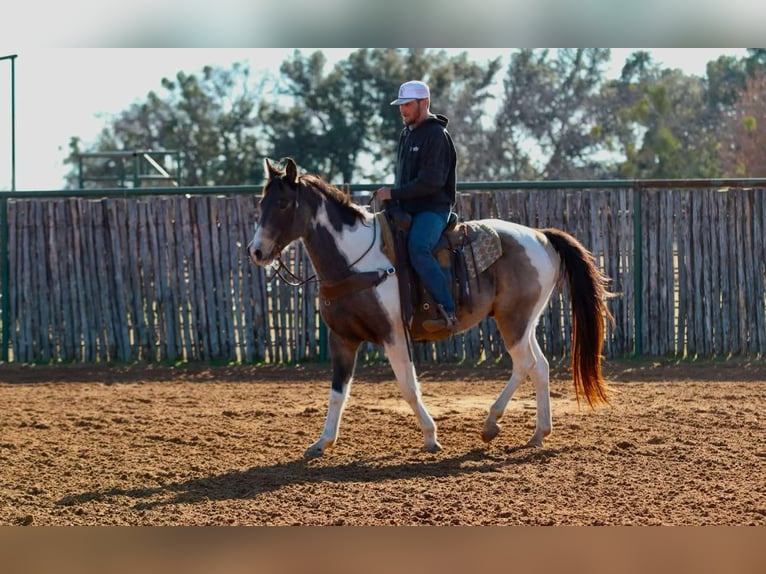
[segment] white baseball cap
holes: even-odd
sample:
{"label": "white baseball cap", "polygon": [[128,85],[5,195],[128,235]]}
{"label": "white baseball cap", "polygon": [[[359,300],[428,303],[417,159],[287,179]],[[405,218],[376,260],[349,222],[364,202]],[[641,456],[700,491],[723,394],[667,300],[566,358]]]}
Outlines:
{"label": "white baseball cap", "polygon": [[390,103],[390,105],[400,105],[418,99],[430,99],[430,91],[427,84],[421,81],[409,81],[402,84],[399,89],[398,98]]}

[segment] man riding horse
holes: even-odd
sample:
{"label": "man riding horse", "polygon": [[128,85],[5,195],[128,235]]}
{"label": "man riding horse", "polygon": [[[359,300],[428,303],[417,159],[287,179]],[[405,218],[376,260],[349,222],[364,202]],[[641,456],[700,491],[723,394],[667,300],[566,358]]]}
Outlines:
{"label": "man riding horse", "polygon": [[391,202],[412,216],[409,233],[408,248],[410,262],[425,287],[436,302],[440,315],[437,319],[424,321],[423,326],[428,332],[446,328],[453,331],[457,328],[456,307],[449,287],[448,272],[443,270],[434,256],[433,251],[447,225],[451,210],[455,202],[456,186],[456,150],[451,137],[446,128],[449,120],[444,116],[430,113],[430,91],[428,85],[420,81],[408,81],[401,85],[398,97],[390,105],[398,105],[404,126],[399,138],[394,187],[383,186],[374,193],[389,209]]}

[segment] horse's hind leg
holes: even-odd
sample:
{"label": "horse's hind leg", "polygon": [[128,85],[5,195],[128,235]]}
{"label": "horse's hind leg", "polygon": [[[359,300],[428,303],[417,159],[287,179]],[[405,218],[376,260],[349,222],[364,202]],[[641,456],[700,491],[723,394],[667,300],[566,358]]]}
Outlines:
{"label": "horse's hind leg", "polygon": [[535,363],[533,368],[529,370],[529,375],[535,385],[536,403],[536,428],[534,434],[527,444],[527,446],[539,447],[543,446],[543,439],[551,433],[552,427],[551,407],[550,407],[549,364],[543,354],[538,342],[534,336],[530,340],[532,350],[535,357]]}
{"label": "horse's hind leg", "polygon": [[498,422],[502,417],[510,400],[520,384],[525,380],[528,374],[533,380],[535,385],[537,404],[537,421],[535,433],[527,446],[541,446],[544,437],[550,434],[551,428],[550,402],[548,388],[548,363],[542,353],[532,333],[523,338],[509,350],[513,363],[513,372],[508,382],[491,407],[482,431],[482,438],[483,442],[489,442],[496,437],[500,430]]}
{"label": "horse's hind leg", "polygon": [[414,366],[409,357],[407,346],[402,337],[394,344],[385,347],[391,365],[397,380],[398,385],[405,401],[410,405],[416,417],[424,436],[424,450],[428,452],[437,452],[442,448],[436,437],[436,424],[423,403],[421,393]]}
{"label": "horse's hind leg", "polygon": [[328,346],[331,356],[333,373],[332,378],[332,385],[324,429],[319,439],[304,452],[304,459],[312,459],[322,456],[326,450],[334,445],[338,438],[340,422],[349,392],[354,372],[359,343],[346,341],[341,339],[330,330],[328,341]]}

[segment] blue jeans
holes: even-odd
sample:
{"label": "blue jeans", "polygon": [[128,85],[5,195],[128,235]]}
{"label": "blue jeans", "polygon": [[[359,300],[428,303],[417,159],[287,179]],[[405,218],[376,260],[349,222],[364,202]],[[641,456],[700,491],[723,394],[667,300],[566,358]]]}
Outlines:
{"label": "blue jeans", "polygon": [[410,262],[426,288],[437,303],[442,305],[446,313],[455,313],[455,304],[449,288],[447,276],[432,253],[448,221],[449,211],[439,212],[427,211],[413,214],[408,243]]}

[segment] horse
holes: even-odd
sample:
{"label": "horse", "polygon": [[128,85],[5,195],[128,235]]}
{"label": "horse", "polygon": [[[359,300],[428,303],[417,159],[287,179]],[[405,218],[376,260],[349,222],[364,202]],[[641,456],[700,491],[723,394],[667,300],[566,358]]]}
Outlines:
{"label": "horse", "polygon": [[[320,457],[337,442],[344,408],[354,375],[358,350],[363,341],[383,346],[402,395],[412,409],[423,434],[425,452],[441,451],[435,423],[423,401],[410,346],[408,326],[404,324],[395,267],[381,248],[381,228],[370,208],[353,203],[348,194],[313,174],[299,174],[293,158],[286,158],[286,166],[264,160],[266,180],[260,201],[260,215],[247,248],[250,261],[259,266],[277,265],[282,251],[296,239],[303,242],[321,289],[331,291],[340,285],[351,285],[336,300],[328,296],[320,306],[321,315],[328,328],[328,345],[332,372],[331,391],[322,435],[304,451],[305,460]],[[472,328],[485,317],[493,316],[512,361],[511,376],[489,410],[480,437],[487,444],[500,433],[499,421],[519,384],[528,377],[533,381],[536,398],[536,427],[526,446],[541,447],[552,430],[549,382],[549,365],[534,334],[536,326],[555,288],[567,280],[571,301],[571,351],[572,375],[577,402],[583,397],[591,407],[609,403],[609,389],[601,373],[601,353],[607,319],[614,320],[606,305],[608,279],[596,266],[592,255],[576,238],[558,229],[535,229],[499,219],[479,220],[497,232],[502,249],[500,257],[477,277],[476,297],[470,309],[458,308],[458,332]]]}

